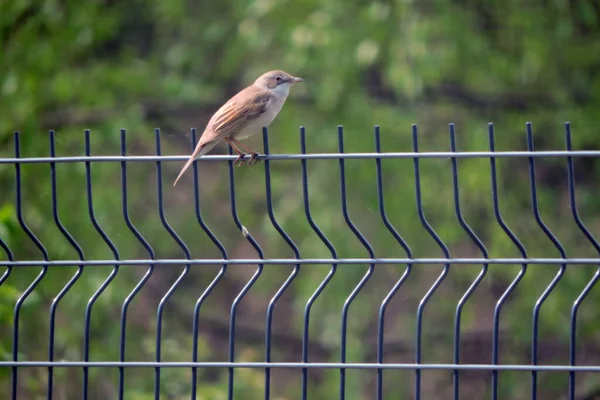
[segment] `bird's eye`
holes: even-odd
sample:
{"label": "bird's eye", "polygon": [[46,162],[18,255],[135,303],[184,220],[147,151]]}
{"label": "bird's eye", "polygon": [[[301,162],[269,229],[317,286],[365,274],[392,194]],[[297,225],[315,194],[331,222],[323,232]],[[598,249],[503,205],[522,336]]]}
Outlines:
{"label": "bird's eye", "polygon": [[283,80],[284,79],[280,76],[278,76],[274,79],[276,79],[276,82],[281,83]]}

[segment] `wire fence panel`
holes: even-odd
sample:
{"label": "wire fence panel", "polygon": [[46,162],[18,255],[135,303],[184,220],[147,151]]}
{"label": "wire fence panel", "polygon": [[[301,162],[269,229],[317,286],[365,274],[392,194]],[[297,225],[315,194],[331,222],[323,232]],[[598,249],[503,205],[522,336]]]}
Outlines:
{"label": "wire fence panel", "polygon": [[[118,155],[92,155],[92,132],[83,132],[83,154],[57,156],[58,133],[49,132],[48,156],[24,157],[23,135],[14,133],[14,156],[0,158],[1,176],[11,179],[0,194],[0,356],[0,385],[7,398],[88,399],[337,398],[341,399],[526,398],[594,399],[599,393],[600,355],[596,284],[600,276],[600,221],[594,163],[582,163],[592,179],[577,185],[575,167],[580,159],[600,160],[600,150],[573,150],[570,124],[564,124],[565,150],[535,150],[532,124],[525,125],[526,150],[496,151],[494,125],[488,124],[487,151],[459,151],[454,123],[448,127],[449,151],[420,151],[421,135],[413,124],[411,152],[384,152],[379,126],[374,129],[374,152],[346,153],[344,128],[337,127],[337,153],[309,153],[305,128],[300,129],[298,154],[271,154],[267,129],[263,130],[262,166],[235,168],[231,147],[226,155],[208,155],[195,162],[189,176],[173,189],[172,175],[186,156],[162,155],[162,132],[154,131],[154,155],[128,155],[127,132],[120,130]],[[483,160],[488,167],[464,171],[462,162]],[[588,226],[578,210],[578,194],[583,196]],[[446,163],[438,169],[427,168],[429,162]],[[190,150],[199,136],[192,128]]]}

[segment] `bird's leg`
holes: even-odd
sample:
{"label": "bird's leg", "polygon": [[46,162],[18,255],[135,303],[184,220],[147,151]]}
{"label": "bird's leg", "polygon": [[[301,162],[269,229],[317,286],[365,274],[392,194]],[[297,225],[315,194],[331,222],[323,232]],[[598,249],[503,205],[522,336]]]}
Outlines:
{"label": "bird's leg", "polygon": [[257,159],[257,157],[259,154],[248,146],[241,142],[235,139],[231,139],[237,144],[244,148],[247,151],[251,154],[251,157],[249,161],[248,160],[248,165],[252,165],[261,160]]}
{"label": "bird's leg", "polygon": [[232,139],[228,138],[224,138],[231,146],[238,155],[238,158],[232,164],[236,166],[240,166],[244,164],[243,158],[245,154],[239,150],[237,146],[233,143]]}

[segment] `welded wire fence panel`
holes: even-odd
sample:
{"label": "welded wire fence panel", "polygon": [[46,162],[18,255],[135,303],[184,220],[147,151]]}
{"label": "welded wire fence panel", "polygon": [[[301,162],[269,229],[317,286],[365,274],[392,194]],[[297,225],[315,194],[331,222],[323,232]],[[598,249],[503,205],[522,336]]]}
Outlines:
{"label": "welded wire fence panel", "polygon": [[[342,126],[337,130],[337,153],[310,153],[304,128],[299,131],[299,153],[271,154],[267,129],[263,130],[263,149],[258,166],[235,168],[233,154],[206,156],[194,163],[192,172],[173,189],[174,172],[188,156],[163,156],[160,130],[143,143],[145,150],[153,142],[154,154],[128,155],[127,132],[120,131],[119,154],[92,155],[94,134],[85,130],[81,155],[57,156],[60,135],[50,131],[47,156],[27,156],[22,134],[14,133],[14,155],[0,158],[2,185],[0,216],[0,387],[6,399],[168,398],[297,398],[384,399],[472,398],[591,399],[600,394],[600,355],[596,284],[600,276],[600,258],[597,168],[600,150],[573,150],[570,124],[564,124],[565,149],[536,151],[531,123],[525,129],[526,150],[496,151],[494,125],[488,126],[486,151],[458,151],[454,124],[449,125],[449,151],[420,151],[417,126],[412,127],[412,148],[386,153],[378,126],[374,131],[374,148],[347,154]],[[458,166],[471,159],[487,164],[477,171],[487,179],[477,180],[472,166],[462,175]],[[578,194],[584,194],[587,226],[578,210]],[[427,162],[444,162],[442,170],[423,170]],[[450,215],[427,204],[449,205]],[[585,173],[576,175],[575,165],[582,165]],[[198,138],[192,129],[190,150]],[[423,199],[427,195],[437,197],[432,204]],[[406,217],[408,229],[396,220]]]}

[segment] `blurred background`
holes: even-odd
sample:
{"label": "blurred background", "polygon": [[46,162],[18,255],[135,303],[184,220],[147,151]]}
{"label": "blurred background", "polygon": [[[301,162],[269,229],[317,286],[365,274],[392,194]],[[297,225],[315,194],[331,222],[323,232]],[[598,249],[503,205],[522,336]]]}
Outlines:
{"label": "blurred background", "polygon": [[[0,157],[15,157],[13,131],[20,130],[21,157],[50,156],[48,129],[56,129],[56,156],[84,155],[84,129],[91,129],[91,155],[121,155],[119,130],[126,127],[128,155],[156,155],[154,128],[160,127],[162,155],[189,155],[192,126],[201,133],[211,115],[227,99],[269,69],[283,69],[306,80],[292,89],[286,104],[269,131],[271,153],[300,152],[299,126],[306,127],[307,152],[337,152],[337,125],[344,125],[345,152],[374,152],[374,125],[380,125],[382,151],[412,151],[411,124],[418,123],[420,151],[449,151],[448,123],[455,123],[458,151],[488,151],[488,122],[495,122],[496,150],[526,150],[525,122],[532,121],[536,150],[565,149],[564,121],[571,121],[575,150],[600,148],[600,3],[596,0],[492,0],[366,1],[350,0],[92,1],[8,0],[0,3]],[[483,241],[490,257],[521,257],[521,252],[496,222],[491,195],[490,160],[461,158],[458,162],[461,207],[465,220]],[[533,215],[527,159],[498,159],[498,191],[501,214],[532,257],[560,257],[559,250],[539,227]],[[491,363],[494,306],[521,269],[521,265],[492,265],[461,313],[461,363]],[[500,363],[531,363],[532,307],[560,269],[558,265],[531,265],[500,313]],[[424,309],[422,362],[452,363],[456,304],[482,270],[482,265],[454,265]],[[454,257],[482,257],[481,251],[462,228],[455,213],[450,159],[428,159],[420,161],[423,211]],[[571,257],[598,257],[598,253],[575,224],[570,208],[565,159],[545,158],[535,160],[540,214]],[[414,257],[444,257],[441,249],[423,227],[417,213],[412,159],[382,160],[385,208],[391,222],[408,243]],[[368,252],[344,222],[340,198],[338,160],[308,161],[308,188],[312,217],[342,257],[368,257]],[[540,309],[539,364],[568,364],[571,306],[599,267],[570,266]],[[310,320],[309,362],[339,361],[342,305],[368,270],[368,265],[341,265],[313,306]],[[443,270],[443,265],[418,265],[393,298],[386,313],[384,362],[414,362],[416,314],[419,303]],[[379,257],[406,257],[406,253],[381,220],[377,200],[375,159],[346,161],[348,213]],[[379,265],[351,305],[348,313],[347,362],[375,362],[378,311],[382,301],[407,268],[403,265]],[[156,163],[127,164],[127,209],[133,223],[159,258],[185,258],[185,253],[160,222]],[[86,259],[113,259],[115,254],[94,228],[88,211],[85,164],[68,163],[56,165],[58,217],[80,246]],[[126,361],[153,361],[156,356],[157,305],[185,269],[183,265],[157,265],[127,310]],[[274,213],[305,259],[332,256],[308,223],[304,211],[300,160],[271,162]],[[272,361],[301,361],[303,313],[307,301],[332,268],[328,265],[304,265],[274,308]],[[49,164],[26,164],[21,167],[23,218],[53,260],[77,260],[78,253],[56,226],[52,213],[51,175]],[[194,266],[165,304],[162,331],[162,360],[191,361],[193,307],[222,266]],[[227,163],[199,162],[200,211],[230,258],[256,258],[257,252],[239,232],[231,215]],[[229,267],[199,312],[199,361],[227,361],[230,304],[257,269],[255,265],[237,265]],[[52,301],[77,272],[77,267],[51,267],[24,302],[19,319],[19,360],[47,360]],[[110,275],[114,267],[86,267],[56,306],[54,348],[55,360],[82,360],[87,300]],[[122,267],[92,307],[89,360],[119,360],[121,305],[148,270],[148,266]],[[148,251],[123,221],[120,163],[92,163],[91,170],[94,215],[123,258],[150,258]],[[269,301],[292,272],[293,265],[268,265],[238,308],[236,338],[236,361],[264,361],[265,313]],[[238,217],[270,258],[291,258],[295,253],[274,228],[267,213],[264,162],[234,171]],[[162,163],[164,215],[195,258],[220,258],[222,254],[196,220],[192,171],[173,189],[172,183],[184,162]],[[12,250],[15,260],[41,260],[42,252],[21,228],[17,214],[15,165],[0,164],[0,237]],[[0,287],[0,359],[12,360],[14,304],[42,269],[15,268]],[[592,233],[600,235],[599,159],[575,159],[576,199],[581,216]],[[579,309],[577,328],[577,363],[600,364],[599,289],[594,288]],[[339,397],[339,370],[309,370],[308,398],[327,399]],[[160,390],[165,399],[189,399],[192,378],[189,369],[163,369]],[[153,398],[154,370],[139,368],[125,371],[125,399]],[[19,373],[19,399],[46,398],[47,369],[24,367]],[[264,397],[264,370],[238,370],[235,376],[235,399],[255,399]],[[384,372],[384,396],[396,399],[414,399],[414,370]],[[422,399],[447,399],[452,393],[452,371],[425,371],[422,375]],[[529,399],[532,374],[524,372],[499,373],[499,398]],[[227,370],[198,370],[199,399],[224,399],[227,392]],[[301,370],[273,370],[271,388],[273,399],[300,398]],[[347,371],[346,399],[374,399],[377,371]],[[54,399],[81,398],[82,370],[63,368],[54,370]],[[116,398],[117,369],[90,369],[90,398]],[[488,398],[492,390],[490,373],[462,372],[460,391],[464,399]],[[539,399],[567,397],[568,373],[539,373]],[[576,399],[591,399],[600,389],[597,374],[577,374]],[[0,393],[10,392],[11,369],[0,369]],[[260,133],[245,142],[257,150],[264,149]],[[211,154],[224,154],[228,150],[222,145]]]}

